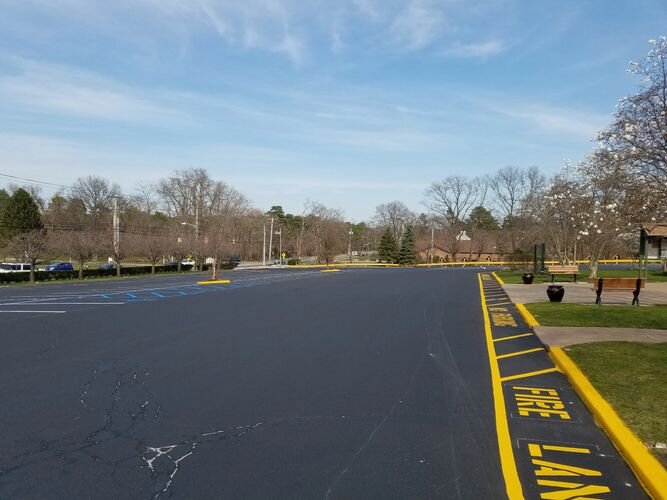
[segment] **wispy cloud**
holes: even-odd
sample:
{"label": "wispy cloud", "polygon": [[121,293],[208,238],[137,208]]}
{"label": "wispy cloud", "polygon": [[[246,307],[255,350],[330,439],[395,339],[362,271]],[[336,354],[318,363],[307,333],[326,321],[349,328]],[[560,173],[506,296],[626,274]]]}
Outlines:
{"label": "wispy cloud", "polygon": [[17,109],[34,112],[129,122],[159,122],[177,117],[173,111],[158,104],[153,100],[146,98],[122,85],[93,73],[68,67],[16,58],[10,58],[9,63],[12,71],[0,74],[0,105],[8,109]]}
{"label": "wispy cloud", "polygon": [[419,50],[428,46],[439,37],[445,25],[445,19],[442,9],[436,4],[428,0],[410,0],[400,12],[392,24],[390,30],[396,44],[401,47],[408,50]]}
{"label": "wispy cloud", "polygon": [[566,108],[560,108],[538,104],[531,104],[515,103],[507,106],[490,105],[492,110],[503,115],[521,120],[531,125],[547,131],[560,133],[586,140],[591,140],[595,138],[598,132],[608,121],[608,116],[598,113],[578,111]]}
{"label": "wispy cloud", "polygon": [[305,36],[292,26],[293,18],[300,13],[298,2],[291,0],[250,0],[243,2],[235,2],[208,0],[198,0],[194,2],[186,0],[141,0],[145,6],[160,11],[174,22],[202,23],[210,27],[230,46],[248,50],[261,50],[283,54],[295,64],[302,64],[308,51],[308,42]]}
{"label": "wispy cloud", "polygon": [[459,58],[483,58],[500,54],[507,50],[509,45],[504,41],[496,39],[493,39],[474,43],[456,43],[442,51],[444,55]]}

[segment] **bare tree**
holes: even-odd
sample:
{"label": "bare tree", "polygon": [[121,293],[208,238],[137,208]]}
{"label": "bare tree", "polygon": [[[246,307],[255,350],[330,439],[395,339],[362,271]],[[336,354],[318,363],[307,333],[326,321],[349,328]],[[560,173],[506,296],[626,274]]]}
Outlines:
{"label": "bare tree", "polygon": [[59,253],[69,255],[78,265],[78,278],[83,280],[83,271],[87,263],[90,262],[100,249],[102,242],[102,234],[89,228],[81,229],[65,229],[53,231],[50,234],[52,248]]}
{"label": "bare tree", "polygon": [[166,209],[172,215],[198,224],[200,218],[211,216],[223,215],[229,217],[239,216],[250,210],[250,203],[244,195],[232,187],[220,181],[214,181],[204,169],[176,170],[173,175],[163,180],[158,183],[157,192],[161,196]]}
{"label": "bare tree", "polygon": [[143,213],[149,215],[153,215],[159,207],[159,196],[156,187],[152,185],[141,184],[136,187],[136,193],[130,197],[130,203]]}
{"label": "bare tree", "polygon": [[112,198],[120,196],[121,192],[120,187],[116,184],[111,184],[106,179],[96,176],[79,177],[70,188],[70,193],[72,197],[81,200],[88,214],[90,215],[92,227],[96,230],[102,228],[102,220],[107,217],[111,209],[112,203]]}
{"label": "bare tree", "polygon": [[536,167],[524,169],[516,166],[506,166],[498,171],[493,177],[490,184],[494,197],[495,206],[501,220],[502,227],[510,241],[512,254],[517,250],[518,243],[531,222],[531,218],[539,204],[541,195],[543,191],[545,182],[544,177]]}
{"label": "bare tree", "polygon": [[631,63],[629,72],[642,77],[640,93],[621,99],[618,105],[613,124],[606,130],[600,133],[598,138],[606,151],[612,154],[613,158],[635,173],[643,183],[649,185],[663,196],[667,196],[667,39],[664,35],[658,39],[649,41],[654,46],[643,61]]}
{"label": "bare tree", "polygon": [[461,248],[461,237],[470,210],[475,206],[480,205],[479,200],[485,196],[486,189],[484,180],[477,178],[472,179],[461,176],[450,176],[439,182],[434,182],[425,193],[426,199],[424,203],[435,215],[442,228],[445,239],[445,249],[451,254],[454,261]]}
{"label": "bare tree", "polygon": [[341,211],[339,210],[327,207],[320,203],[316,202],[310,202],[308,217],[311,230],[317,244],[317,253],[319,261],[323,261],[327,264],[332,263],[337,252],[344,250],[345,246],[345,237],[346,233]]}
{"label": "bare tree", "polygon": [[164,228],[159,227],[155,228],[151,228],[144,234],[133,235],[132,238],[136,240],[133,246],[137,254],[147,259],[151,266],[151,274],[155,274],[156,266],[159,261],[167,254],[169,246],[169,234]]}
{"label": "bare tree", "polygon": [[397,242],[400,238],[404,228],[408,225],[413,225],[417,218],[414,212],[408,209],[408,207],[400,201],[394,201],[378,205],[375,212],[374,221],[377,226],[383,228],[389,228]]}
{"label": "bare tree", "polygon": [[35,282],[35,266],[37,261],[45,256],[50,251],[50,242],[45,230],[41,229],[36,229],[23,232],[15,236],[10,240],[9,247],[11,253],[19,260],[24,260],[31,265],[29,278],[31,282]]}

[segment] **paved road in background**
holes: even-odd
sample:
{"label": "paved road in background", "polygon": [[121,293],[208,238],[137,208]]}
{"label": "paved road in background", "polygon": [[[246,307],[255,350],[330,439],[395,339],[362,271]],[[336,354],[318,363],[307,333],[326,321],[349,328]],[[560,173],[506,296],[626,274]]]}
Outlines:
{"label": "paved road in background", "polygon": [[228,273],[232,285],[197,287],[192,276],[0,288],[0,498],[316,498],[503,498],[506,488],[500,465],[491,379],[477,273],[467,269],[358,269],[326,274],[315,271],[237,271]]}

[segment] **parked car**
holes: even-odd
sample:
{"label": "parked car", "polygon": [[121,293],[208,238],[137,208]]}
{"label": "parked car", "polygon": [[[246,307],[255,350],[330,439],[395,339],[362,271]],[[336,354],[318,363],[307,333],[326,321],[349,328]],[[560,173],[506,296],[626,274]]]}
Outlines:
{"label": "parked car", "polygon": [[29,272],[31,269],[31,264],[25,263],[15,262],[17,263],[0,263],[0,273],[19,272]]}
{"label": "parked car", "polygon": [[56,263],[49,265],[44,269],[47,271],[73,271],[74,269],[72,264],[68,262],[59,262],[61,263]]}
{"label": "parked car", "polygon": [[116,269],[116,264],[112,262],[111,262],[109,263],[108,263],[100,265],[99,269],[104,270],[112,270]]}

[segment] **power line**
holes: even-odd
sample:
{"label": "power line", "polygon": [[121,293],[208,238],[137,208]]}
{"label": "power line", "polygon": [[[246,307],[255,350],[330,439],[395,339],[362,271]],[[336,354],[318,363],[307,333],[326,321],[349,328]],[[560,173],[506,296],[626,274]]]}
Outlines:
{"label": "power line", "polygon": [[39,180],[26,178],[9,174],[0,173],[0,177],[18,181],[31,183],[34,184],[45,185],[64,189],[68,189],[68,186],[58,184]]}

